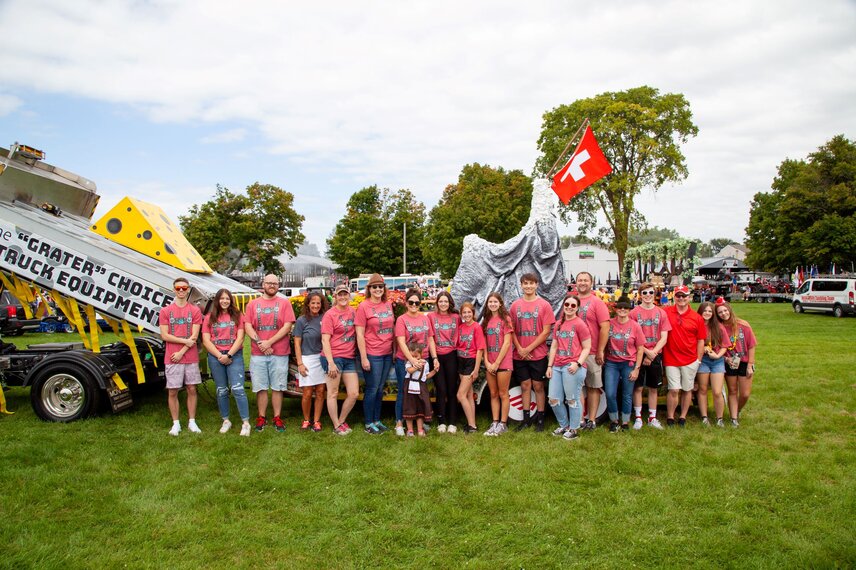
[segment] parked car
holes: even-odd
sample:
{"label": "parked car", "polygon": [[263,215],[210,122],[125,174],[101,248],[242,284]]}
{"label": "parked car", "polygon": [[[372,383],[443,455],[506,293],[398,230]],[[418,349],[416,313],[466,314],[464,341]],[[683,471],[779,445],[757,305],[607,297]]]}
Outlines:
{"label": "parked car", "polygon": [[796,313],[812,310],[832,313],[836,317],[842,317],[848,314],[856,314],[856,278],[850,277],[831,277],[827,278],[815,278],[809,279],[798,288],[794,295],[792,303],[793,309]]}
{"label": "parked car", "polygon": [[0,294],[0,311],[6,317],[4,321],[0,321],[0,334],[11,336],[19,336],[27,332],[35,332],[39,330],[40,326],[40,319],[27,319],[24,309],[20,302],[8,291],[3,290]]}

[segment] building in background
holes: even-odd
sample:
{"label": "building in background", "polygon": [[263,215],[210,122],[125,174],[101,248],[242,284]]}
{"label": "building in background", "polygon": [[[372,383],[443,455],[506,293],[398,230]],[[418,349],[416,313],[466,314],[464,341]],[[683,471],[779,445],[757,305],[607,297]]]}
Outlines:
{"label": "building in background", "polygon": [[581,271],[589,272],[593,277],[594,285],[600,285],[617,284],[620,276],[617,253],[608,250],[594,245],[584,244],[572,244],[567,248],[562,250],[562,254],[566,277],[570,281]]}
{"label": "building in background", "polygon": [[745,262],[746,256],[748,252],[748,248],[744,245],[735,243],[732,243],[721,249],[715,256],[717,258],[734,258],[741,262]]}

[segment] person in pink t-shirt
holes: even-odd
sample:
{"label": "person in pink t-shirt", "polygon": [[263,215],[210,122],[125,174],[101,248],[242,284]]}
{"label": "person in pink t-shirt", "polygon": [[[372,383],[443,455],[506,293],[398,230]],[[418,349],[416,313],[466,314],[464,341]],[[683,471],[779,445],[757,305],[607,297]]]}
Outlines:
{"label": "person in pink t-shirt", "polygon": [[436,413],[438,425],[437,433],[457,433],[458,407],[456,397],[459,382],[456,347],[460,318],[455,308],[454,301],[450,293],[446,291],[442,291],[437,294],[435,304],[436,310],[428,315],[432,325],[432,329],[439,365],[434,380],[436,399]]}
{"label": "person in pink t-shirt", "polygon": [[592,348],[586,362],[586,407],[585,411],[588,418],[583,429],[594,430],[597,426],[596,421],[603,385],[602,370],[608,338],[609,324],[609,310],[603,301],[592,292],[593,278],[589,272],[579,272],[575,281],[580,302],[578,315],[590,329]]}
{"label": "person in pink t-shirt", "polygon": [[[524,273],[520,280],[523,296],[513,302],[509,310],[514,329],[513,344],[513,379],[520,384],[523,409],[523,421],[517,426],[516,431],[521,431],[534,422],[536,431],[543,431],[544,426],[546,399],[544,380],[547,369],[547,348],[546,341],[550,334],[555,318],[552,307],[547,301],[537,295],[539,280],[535,273]],[[536,399],[536,414],[530,419],[530,393],[534,389]]]}
{"label": "person in pink t-shirt", "polygon": [[[609,338],[603,375],[607,404],[607,409],[611,423],[610,432],[629,429],[629,422],[635,382],[638,376],[644,354],[645,336],[640,325],[629,317],[631,306],[630,298],[623,294],[615,304],[617,316],[609,321]],[[619,384],[621,385],[622,398],[620,410],[620,425],[619,422],[619,409],[617,395]]]}
{"label": "person in pink t-shirt", "polygon": [[493,422],[484,435],[489,436],[498,436],[508,431],[507,423],[510,404],[509,389],[513,364],[511,350],[514,328],[510,317],[505,307],[501,294],[492,291],[487,298],[482,316],[481,322],[486,344],[485,364],[486,372],[486,377],[491,398],[491,407]]}
{"label": "person in pink t-shirt", "polygon": [[[355,311],[350,305],[350,293],[347,285],[340,285],[334,290],[335,305],[324,314],[321,324],[321,338],[324,358],[320,361],[327,376],[327,408],[337,435],[347,435],[353,431],[346,422],[348,415],[355,405],[359,391],[359,384],[355,361],[356,345]],[[337,400],[340,388],[340,379],[346,389],[346,397],[339,412]]]}
{"label": "person in pink t-shirt", "polygon": [[242,421],[241,436],[248,437],[251,431],[248,402],[244,387],[245,377],[243,354],[243,343],[245,334],[243,324],[243,316],[235,304],[232,294],[225,288],[218,291],[211,303],[208,313],[205,317],[202,328],[203,344],[208,352],[208,360],[209,370],[215,382],[218,406],[223,422],[219,433],[227,433],[232,424],[229,418],[230,413],[229,396],[230,390],[235,401]]}
{"label": "person in pink t-shirt", "polygon": [[581,391],[585,378],[585,363],[591,348],[591,338],[589,328],[576,314],[581,301],[574,295],[567,295],[563,303],[563,314],[554,328],[553,338],[548,359],[548,368],[546,374],[549,379],[549,401],[559,425],[552,433],[556,436],[562,435],[567,441],[577,439],[582,415]]}
{"label": "person in pink t-shirt", "polygon": [[201,310],[188,302],[190,287],[188,280],[182,276],[174,280],[175,299],[171,304],[161,309],[159,316],[160,335],[165,342],[165,366],[166,386],[168,390],[168,404],[173,423],[169,434],[178,437],[180,430],[178,393],[183,386],[187,389],[188,428],[191,432],[202,433],[195,420],[197,401],[196,385],[201,384],[201,379],[197,341],[203,320]]}
{"label": "person in pink t-shirt", "polygon": [[392,365],[392,357],[395,344],[394,330],[395,320],[392,304],[388,299],[385,281],[380,274],[374,273],[369,279],[366,287],[365,298],[357,308],[355,320],[357,341],[365,384],[363,401],[365,432],[372,435],[377,435],[389,430],[380,419],[384,391]]}
{"label": "person in pink t-shirt", "polygon": [[477,432],[475,403],[473,397],[473,383],[479,372],[486,345],[482,328],[475,321],[475,310],[473,304],[468,301],[461,305],[460,313],[462,321],[459,328],[456,349],[458,360],[458,371],[460,379],[460,383],[457,394],[457,398],[468,422],[463,431],[468,434]]}
{"label": "person in pink t-shirt", "polygon": [[415,342],[422,346],[426,347],[431,358],[430,362],[433,368],[439,367],[432,326],[429,317],[421,312],[421,292],[415,288],[411,288],[406,293],[407,312],[397,318],[395,329],[397,348],[394,364],[397,378],[397,393],[395,409],[396,419],[395,434],[401,436],[405,435],[403,420],[403,410],[405,383],[408,367],[419,368],[426,355],[424,351],[420,354],[413,354],[407,346]]}
{"label": "person in pink t-shirt", "polygon": [[639,323],[646,338],[642,366],[634,388],[633,403],[635,418],[633,428],[637,430],[642,429],[642,404],[643,390],[647,388],[648,413],[648,426],[657,429],[663,429],[657,417],[658,390],[662,382],[663,373],[662,358],[662,351],[667,341],[671,325],[664,310],[655,305],[656,295],[656,290],[653,284],[647,282],[641,284],[639,288],[639,297],[642,302],[630,311],[630,319]]}
{"label": "person in pink t-shirt", "polygon": [[729,333],[730,348],[726,354],[726,362],[725,379],[728,390],[728,405],[733,427],[739,427],[739,414],[750,398],[755,369],[755,353],[757,342],[753,331],[749,323],[742,319],[738,319],[729,303],[720,297],[716,302],[716,314]]}
{"label": "person in pink t-shirt", "polygon": [[281,418],[283,393],[287,387],[290,349],[289,335],[296,320],[292,306],[289,300],[278,295],[280,280],[277,275],[269,274],[263,278],[263,297],[253,299],[246,307],[244,320],[245,332],[252,342],[251,347],[250,366],[252,387],[257,399],[258,415],[255,428],[259,432],[263,430],[267,423],[268,390],[270,390],[274,425],[278,432],[285,432],[285,425]]}

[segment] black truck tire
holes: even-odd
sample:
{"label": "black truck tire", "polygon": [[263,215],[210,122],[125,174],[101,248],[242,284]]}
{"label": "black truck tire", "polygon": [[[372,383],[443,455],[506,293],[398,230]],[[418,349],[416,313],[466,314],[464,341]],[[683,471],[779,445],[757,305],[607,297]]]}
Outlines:
{"label": "black truck tire", "polygon": [[58,362],[41,369],[32,383],[30,393],[32,406],[37,416],[42,420],[56,422],[70,422],[93,415],[97,412],[101,398],[99,385],[89,372],[72,363]]}

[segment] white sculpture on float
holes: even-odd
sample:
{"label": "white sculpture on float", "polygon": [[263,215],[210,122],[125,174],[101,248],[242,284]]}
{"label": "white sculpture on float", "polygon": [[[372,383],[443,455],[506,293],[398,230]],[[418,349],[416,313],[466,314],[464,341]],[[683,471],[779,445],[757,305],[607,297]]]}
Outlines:
{"label": "white sculpture on float", "polygon": [[496,291],[502,295],[507,306],[521,295],[520,276],[526,273],[535,273],[540,279],[538,294],[550,302],[557,313],[567,290],[559,236],[556,223],[556,206],[558,199],[547,180],[538,179],[534,181],[529,219],[517,235],[499,244],[491,243],[472,233],[464,238],[461,262],[453,279],[451,292],[458,306],[465,301],[471,301],[479,314],[489,293]]}

